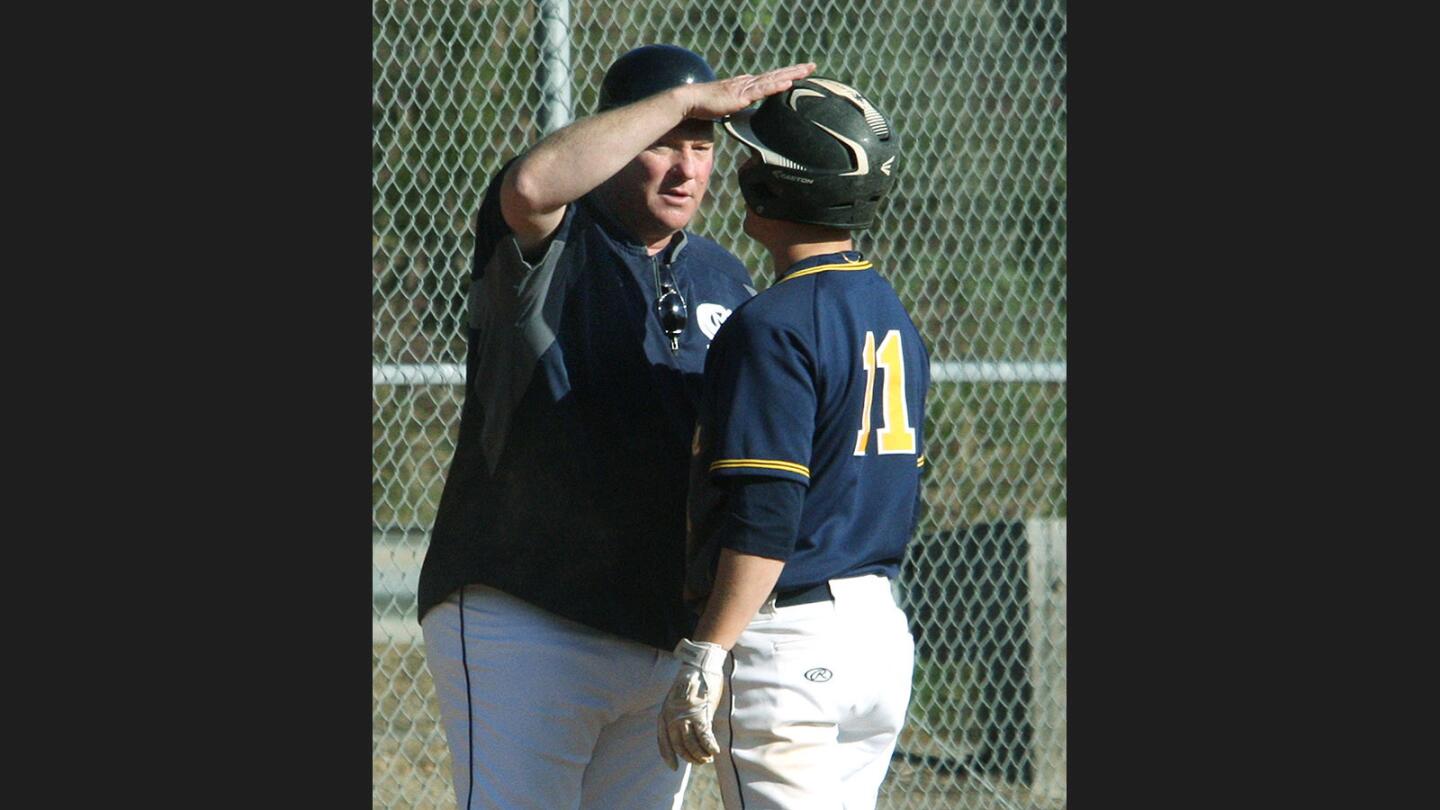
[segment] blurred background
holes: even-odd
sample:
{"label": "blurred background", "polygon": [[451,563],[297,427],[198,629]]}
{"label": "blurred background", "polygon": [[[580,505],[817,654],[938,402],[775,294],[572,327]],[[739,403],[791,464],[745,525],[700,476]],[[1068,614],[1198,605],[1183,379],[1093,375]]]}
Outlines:
{"label": "blurred background", "polygon": [[[722,0],[711,2],[504,0],[375,0],[373,12],[373,807],[453,808],[449,760],[414,617],[415,584],[455,439],[463,393],[464,307],[473,249],[473,220],[484,185],[500,164],[558,126],[593,111],[601,75],[614,58],[638,45],[667,41],[702,53],[721,77],[814,60],[819,74],[852,83],[888,115],[903,144],[895,184],[873,229],[859,233],[858,245],[896,288],[929,345],[933,382],[927,417],[925,514],[896,588],[919,644],[910,714],[878,804],[881,808],[1062,809],[1065,805],[1066,185],[1065,0]],[[717,240],[745,260],[759,289],[769,285],[768,257],[741,230],[743,203],[732,177],[743,151],[721,136],[709,196],[692,229]],[[721,808],[710,765],[694,769],[686,810]]]}

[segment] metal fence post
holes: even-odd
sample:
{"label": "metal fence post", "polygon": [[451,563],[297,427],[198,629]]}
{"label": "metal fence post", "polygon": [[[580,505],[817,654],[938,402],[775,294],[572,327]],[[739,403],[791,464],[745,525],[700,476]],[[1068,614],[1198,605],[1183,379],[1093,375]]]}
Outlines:
{"label": "metal fence post", "polygon": [[548,134],[572,121],[570,41],[570,0],[540,0],[540,24],[537,29],[540,36],[540,61],[539,76],[541,91],[541,103],[538,120],[542,135]]}

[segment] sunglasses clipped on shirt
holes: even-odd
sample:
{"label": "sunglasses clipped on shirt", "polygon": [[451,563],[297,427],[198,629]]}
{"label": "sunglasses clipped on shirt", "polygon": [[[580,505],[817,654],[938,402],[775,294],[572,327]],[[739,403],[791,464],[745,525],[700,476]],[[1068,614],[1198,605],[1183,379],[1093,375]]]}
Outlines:
{"label": "sunglasses clipped on shirt", "polygon": [[684,298],[679,289],[671,269],[666,263],[656,262],[658,295],[655,306],[661,322],[662,329],[669,339],[672,351],[678,351],[679,339],[688,322],[688,308]]}

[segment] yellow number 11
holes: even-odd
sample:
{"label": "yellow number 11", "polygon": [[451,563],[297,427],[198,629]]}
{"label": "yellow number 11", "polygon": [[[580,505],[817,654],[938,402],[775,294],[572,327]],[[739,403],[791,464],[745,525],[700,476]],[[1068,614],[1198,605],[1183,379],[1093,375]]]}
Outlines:
{"label": "yellow number 11", "polygon": [[904,361],[899,330],[889,330],[881,342],[877,356],[874,332],[867,331],[862,352],[862,359],[867,376],[864,405],[854,455],[865,455],[871,430],[871,416],[877,364],[885,370],[882,403],[884,425],[878,429],[878,454],[916,453],[915,432],[908,421],[904,380]]}

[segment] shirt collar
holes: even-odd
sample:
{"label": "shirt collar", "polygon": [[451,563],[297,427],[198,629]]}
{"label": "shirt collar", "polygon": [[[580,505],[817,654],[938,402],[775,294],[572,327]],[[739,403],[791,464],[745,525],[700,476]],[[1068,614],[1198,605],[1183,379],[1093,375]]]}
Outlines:
{"label": "shirt collar", "polygon": [[870,262],[864,260],[861,252],[852,250],[832,253],[819,254],[802,259],[789,266],[780,276],[780,282],[800,274],[808,275],[814,272],[822,272],[828,270],[862,270],[872,266]]}

